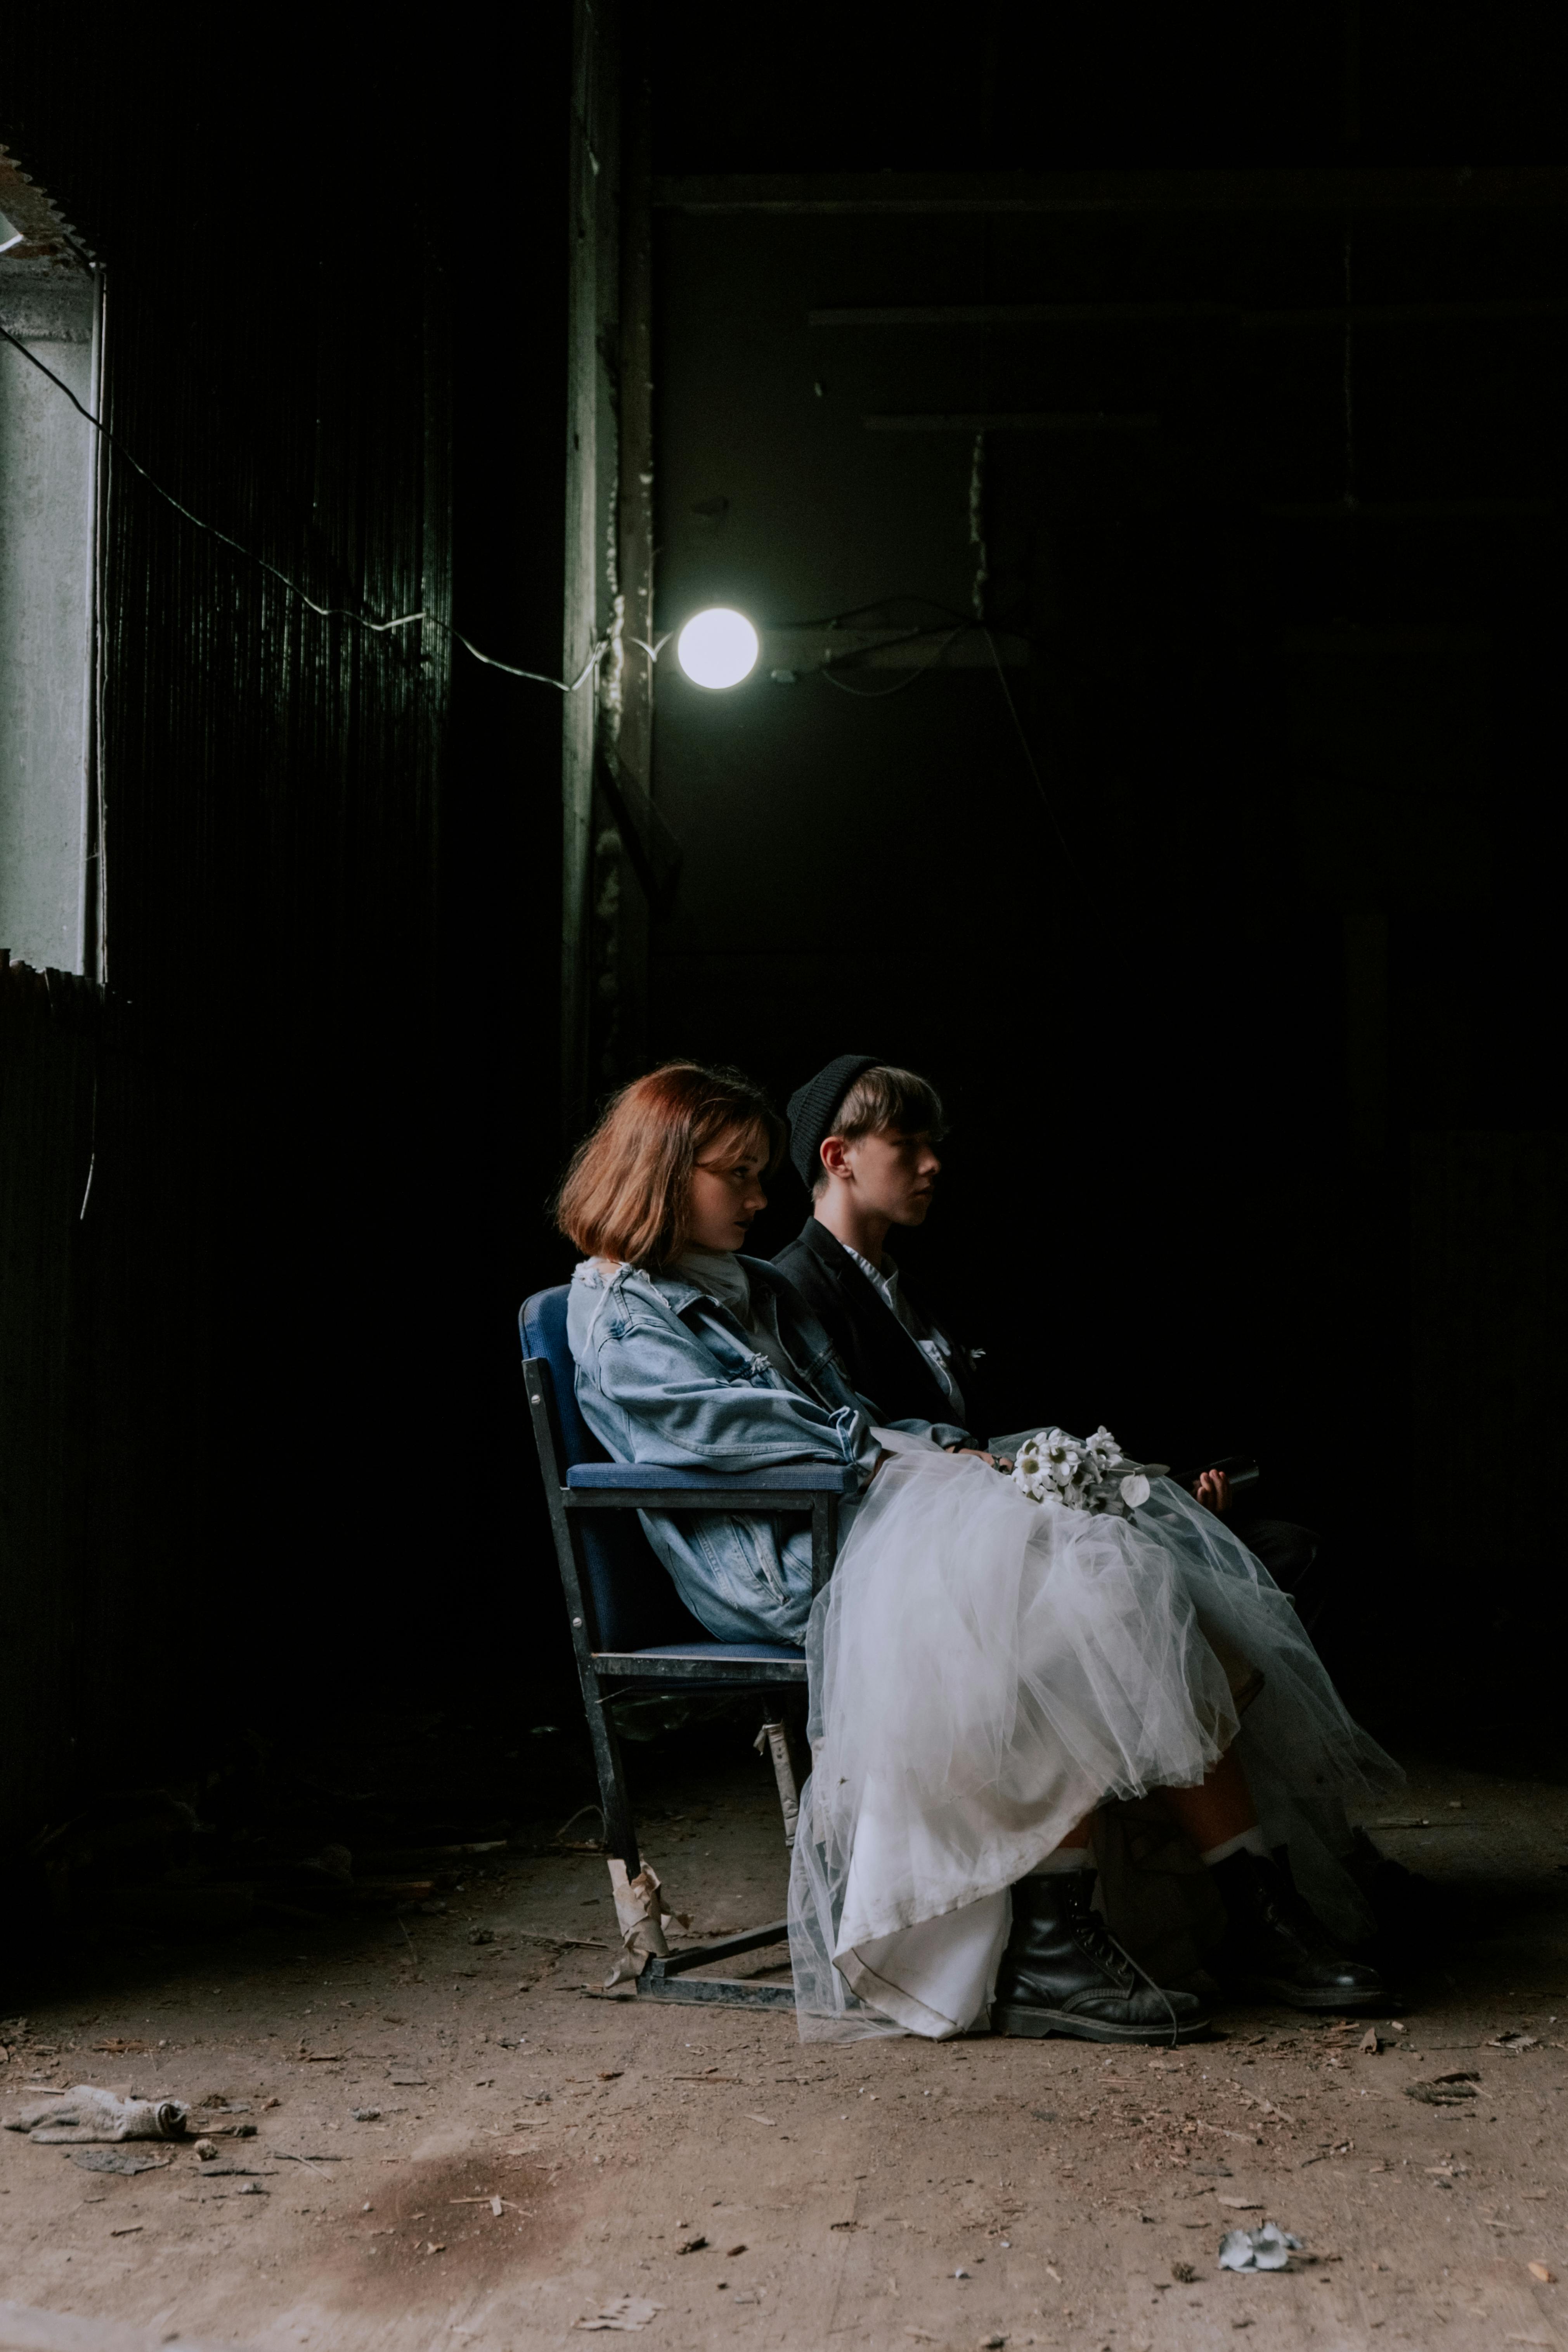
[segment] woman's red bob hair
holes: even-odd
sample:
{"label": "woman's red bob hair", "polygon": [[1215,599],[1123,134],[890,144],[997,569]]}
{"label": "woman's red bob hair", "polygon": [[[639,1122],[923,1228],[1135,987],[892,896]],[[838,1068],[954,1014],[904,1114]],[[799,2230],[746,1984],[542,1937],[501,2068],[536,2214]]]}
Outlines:
{"label": "woman's red bob hair", "polygon": [[786,1129],[759,1087],[737,1072],[674,1061],[631,1083],[616,1096],[573,1159],[554,1208],[558,1227],[584,1255],[658,1268],[679,1255],[688,1240],[691,1171],[698,1160],[719,1139],[733,1135],[763,1160],[770,1173],[782,1153]]}

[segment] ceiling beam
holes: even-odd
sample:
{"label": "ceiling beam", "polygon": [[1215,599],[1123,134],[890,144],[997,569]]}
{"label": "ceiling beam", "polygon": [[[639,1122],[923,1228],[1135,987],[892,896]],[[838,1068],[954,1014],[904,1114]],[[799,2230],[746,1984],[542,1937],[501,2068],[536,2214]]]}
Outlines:
{"label": "ceiling beam", "polygon": [[660,178],[654,183],[655,207],[690,215],[1081,215],[1207,212],[1434,210],[1455,211],[1568,206],[1568,168],[1559,166],[1347,167],[1192,171],[1107,171],[1040,175],[1025,173],[752,175]]}
{"label": "ceiling beam", "polygon": [[807,310],[807,326],[816,329],[1016,330],[1209,321],[1230,324],[1244,331],[1355,327],[1405,327],[1424,324],[1548,320],[1568,317],[1568,298],[1556,296],[1471,301],[1369,304],[1249,310],[1238,305],[1200,301],[1000,304],[824,309]]}
{"label": "ceiling beam", "polygon": [[866,430],[879,432],[931,433],[955,432],[969,435],[994,430],[1052,433],[1139,433],[1158,430],[1161,419],[1153,413],[1090,412],[1001,412],[884,413],[865,415],[861,420]]}

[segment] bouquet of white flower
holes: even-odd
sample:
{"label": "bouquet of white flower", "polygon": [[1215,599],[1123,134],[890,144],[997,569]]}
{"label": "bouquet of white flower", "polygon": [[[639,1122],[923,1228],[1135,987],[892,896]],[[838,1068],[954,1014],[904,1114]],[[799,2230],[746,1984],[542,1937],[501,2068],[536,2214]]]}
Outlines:
{"label": "bouquet of white flower", "polygon": [[1036,1503],[1054,1502],[1079,1510],[1125,1517],[1150,1497],[1150,1475],[1164,1475],[1166,1465],[1134,1463],[1124,1456],[1118,1442],[1102,1424],[1090,1437],[1081,1440],[1056,1427],[1042,1430],[1017,1448],[1013,1473],[1014,1482],[1026,1497]]}

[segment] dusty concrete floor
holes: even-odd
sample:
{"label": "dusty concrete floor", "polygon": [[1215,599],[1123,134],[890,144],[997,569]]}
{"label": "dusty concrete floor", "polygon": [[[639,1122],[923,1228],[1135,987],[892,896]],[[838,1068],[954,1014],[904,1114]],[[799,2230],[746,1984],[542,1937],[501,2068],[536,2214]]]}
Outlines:
{"label": "dusty concrete floor", "polygon": [[[1450,1891],[1462,1932],[1423,1978],[1381,2055],[1360,2051],[1363,2033],[1268,2010],[1223,2013],[1224,2040],[1172,2057],[1052,2042],[801,2045],[789,2016],[589,2000],[614,1921],[600,1857],[510,1858],[448,1895],[447,1915],[306,1928],[208,1948],[152,1974],[89,1973],[89,1994],[35,2008],[0,2074],[9,2115],[27,2083],[93,2080],[248,2105],[256,2137],[223,2140],[220,2162],[253,2165],[259,2196],[180,2148],[166,2169],[122,2179],[82,2170],[67,2152],[0,2133],[0,2299],[258,2346],[508,2352],[574,2341],[574,2325],[619,2296],[658,2304],[645,2340],[666,2346],[1076,2347],[1268,2347],[1568,2345],[1568,1790],[1432,1768],[1373,1820],[1430,1821],[1382,1840]],[[786,1870],[768,1775],[729,1763],[667,1780],[646,1844],[672,1900],[708,1932],[780,1914]],[[1271,2218],[1302,2237],[1306,2252],[1285,2275],[1236,2276],[1215,2267],[1223,2229]],[[1476,2099],[1434,2107],[1405,2092],[1456,2068],[1479,2073]],[[1514,2055],[1492,2037],[1522,2031],[1537,2045]]]}

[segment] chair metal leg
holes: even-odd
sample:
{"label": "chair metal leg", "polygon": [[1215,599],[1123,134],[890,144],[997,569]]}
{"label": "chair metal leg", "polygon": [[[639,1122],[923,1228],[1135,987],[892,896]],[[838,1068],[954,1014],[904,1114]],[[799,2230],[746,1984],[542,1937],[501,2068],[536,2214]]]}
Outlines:
{"label": "chair metal leg", "polygon": [[787,1921],[691,1948],[662,1958],[651,1958],[637,1981],[638,1998],[692,2004],[734,2005],[792,2010],[795,2005],[793,1984],[769,1984],[748,1979],[702,1978],[689,1973],[698,1969],[787,1938]]}
{"label": "chair metal leg", "polygon": [[[636,1880],[643,1867],[625,1778],[621,1752],[596,1655],[600,1637],[574,1507],[600,1502],[605,1507],[684,1507],[688,1496],[662,1496],[653,1488],[615,1496],[570,1494],[554,1391],[555,1371],[547,1355],[524,1355],[526,1388],[600,1791],[607,1852]],[[691,2003],[794,2008],[794,1986],[744,1979],[701,1977],[694,1971],[745,1951],[787,1940],[787,1923],[779,1923],[649,1959],[637,1982],[639,1997]],[[839,1497],[835,1493],[816,1491],[810,1501],[813,1591],[822,1591],[833,1572],[837,1543]],[[778,1696],[771,1703],[763,1742],[773,1763],[788,1842],[799,1796]],[[790,1512],[803,1508],[804,1497],[716,1492],[713,1498],[739,1510],[771,1501]],[[637,1660],[628,1655],[605,1680],[618,1682],[637,1670]],[[736,1669],[735,1681],[754,1687],[766,1681],[752,1666]],[[679,1662],[658,1679],[683,1680]]]}
{"label": "chair metal leg", "polygon": [[581,1674],[585,1710],[605,1817],[607,1853],[624,1861],[628,1879],[635,1878],[642,1867],[626,1781],[620,1748],[605,1697],[592,1666],[583,1666]]}

